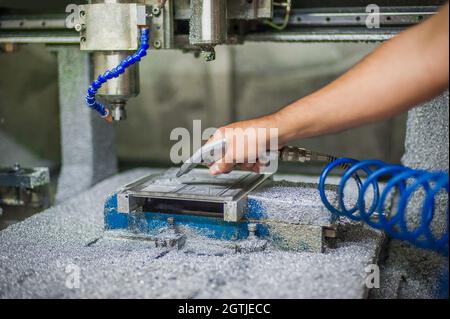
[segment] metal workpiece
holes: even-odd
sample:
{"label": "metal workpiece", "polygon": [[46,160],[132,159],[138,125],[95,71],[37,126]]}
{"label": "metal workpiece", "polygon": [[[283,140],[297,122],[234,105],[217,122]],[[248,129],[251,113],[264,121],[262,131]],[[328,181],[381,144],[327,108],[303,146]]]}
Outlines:
{"label": "metal workpiece", "polygon": [[133,1],[121,0],[109,1],[111,0],[96,0],[87,5],[79,6],[80,10],[80,20],[76,27],[80,34],[80,46],[81,50],[94,51],[130,51],[137,50],[139,43],[138,44],[139,33],[138,26],[147,24],[146,7]]}
{"label": "metal workpiece", "polygon": [[241,220],[244,213],[247,194],[263,183],[271,175],[261,175],[247,172],[235,171],[227,175],[211,176],[206,169],[194,169],[191,173],[180,178],[176,178],[177,169],[170,169],[163,174],[147,176],[135,182],[125,186],[117,192],[117,212],[129,214],[141,211],[146,212],[165,212],[192,216],[215,217],[228,222],[237,222]]}
{"label": "metal workpiece", "polygon": [[214,46],[220,44],[226,43],[227,39],[227,0],[191,0],[191,10],[189,34],[189,40],[191,45],[195,45],[205,52],[205,60],[210,61],[215,59]]}

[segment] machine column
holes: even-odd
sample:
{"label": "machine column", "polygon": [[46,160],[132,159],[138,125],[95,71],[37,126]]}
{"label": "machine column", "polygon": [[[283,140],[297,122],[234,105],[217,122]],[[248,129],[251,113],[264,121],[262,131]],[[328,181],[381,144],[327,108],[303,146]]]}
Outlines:
{"label": "machine column", "polygon": [[87,189],[107,177],[117,173],[117,161],[115,149],[115,140],[113,126],[109,125],[90,109],[85,106],[84,102],[85,90],[89,86],[91,69],[89,53],[82,52],[77,45],[53,46],[52,51],[56,52],[58,61],[59,96],[62,152],[62,167],[58,182],[56,201],[59,202]]}

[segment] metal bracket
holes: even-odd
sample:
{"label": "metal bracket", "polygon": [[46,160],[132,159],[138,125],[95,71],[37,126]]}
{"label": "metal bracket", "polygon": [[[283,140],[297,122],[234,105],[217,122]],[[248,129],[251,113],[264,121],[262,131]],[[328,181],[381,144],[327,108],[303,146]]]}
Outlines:
{"label": "metal bracket", "polygon": [[147,2],[150,21],[150,49],[170,49],[174,48],[174,33],[173,10],[173,1],[171,0],[164,1],[162,4],[160,0],[151,0]]}

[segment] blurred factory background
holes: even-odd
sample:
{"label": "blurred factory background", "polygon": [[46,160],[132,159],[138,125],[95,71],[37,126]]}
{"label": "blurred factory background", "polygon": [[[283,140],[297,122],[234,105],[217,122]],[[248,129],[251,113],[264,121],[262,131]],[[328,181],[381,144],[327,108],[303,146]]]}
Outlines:
{"label": "blurred factory background", "polygon": [[[227,7],[205,11],[203,0],[167,2],[156,0],[93,0],[90,5],[77,7],[78,24],[68,28],[64,9],[68,3],[86,4],[86,1],[59,0],[29,1],[0,0],[0,183],[0,249],[0,298],[21,297],[83,298],[90,297],[203,298],[228,297],[321,298],[435,298],[449,293],[440,288],[448,286],[448,232],[433,248],[447,248],[447,256],[416,249],[397,238],[426,246],[431,232],[421,225],[419,237],[392,237],[336,215],[333,210],[322,205],[318,188],[331,187],[339,180],[334,176],[322,187],[316,183],[323,166],[283,164],[274,179],[262,185],[267,176],[239,178],[230,174],[217,181],[204,171],[187,177],[187,181],[173,178],[174,170],[159,169],[175,165],[170,162],[171,130],[180,127],[192,130],[193,120],[201,120],[203,130],[271,113],[333,81],[372,51],[380,41],[390,38],[404,27],[415,24],[433,14],[442,0],[380,0],[376,3],[385,10],[380,31],[366,27],[367,0],[322,0],[318,2],[295,0],[285,2],[285,9],[264,13],[264,4],[272,10],[272,1],[228,0]],[[448,92],[396,118],[331,135],[298,141],[292,144],[339,157],[371,158],[419,169],[448,171]],[[105,94],[115,120],[121,119],[126,104],[127,120],[108,124],[87,108],[84,95],[92,79],[106,70],[96,58],[123,57],[138,48],[126,42],[114,47],[121,40],[141,39],[136,62],[151,48],[139,65],[139,76],[119,79],[122,86]],[[73,290],[63,285],[66,274],[60,266],[74,258],[84,272],[83,289]],[[395,214],[395,220],[414,226],[424,221],[417,217],[423,202],[412,196],[407,209]],[[448,227],[448,210],[440,197],[427,224]],[[198,20],[205,24],[212,29],[224,22],[228,28],[218,29],[217,37],[198,43]],[[367,265],[381,266],[381,290],[367,284]],[[186,197],[161,196],[158,185],[182,187],[187,184]],[[86,102],[95,107],[93,90],[101,80],[92,83]],[[238,192],[231,202],[219,185]],[[217,60],[206,63],[198,54],[211,58],[216,44]],[[282,34],[273,24],[287,16]],[[346,198],[358,198],[355,187],[350,193]],[[136,84],[140,82],[140,94],[135,98]],[[332,201],[343,200],[343,193],[333,197]],[[201,230],[197,235],[183,225]],[[147,4],[140,12],[136,2]],[[114,62],[112,74],[120,71]],[[309,27],[307,17],[316,19]]]}
{"label": "blurred factory background", "polygon": [[[272,112],[330,82],[356,63],[374,48],[375,44],[353,43],[295,44],[247,43],[243,45],[218,47],[218,54],[220,58],[208,64],[190,54],[177,51],[152,52],[141,64],[141,94],[129,102],[128,120],[115,124],[117,150],[120,167],[145,166],[170,166],[169,151],[174,142],[169,139],[170,131],[176,127],[192,127],[192,120],[201,119],[203,128],[221,126],[233,121],[248,119]],[[57,57],[44,46],[21,46],[18,53],[0,54],[0,137],[5,148],[6,139],[13,141],[32,154],[23,155],[24,166],[32,158],[51,161],[57,168],[61,159],[59,127]],[[297,143],[319,151],[358,158],[377,158],[391,162],[399,162],[403,151],[406,117],[402,115],[391,120],[328,136],[300,141]],[[9,153],[0,152],[0,165],[10,165]],[[80,97],[80,107],[84,107],[84,100]]]}

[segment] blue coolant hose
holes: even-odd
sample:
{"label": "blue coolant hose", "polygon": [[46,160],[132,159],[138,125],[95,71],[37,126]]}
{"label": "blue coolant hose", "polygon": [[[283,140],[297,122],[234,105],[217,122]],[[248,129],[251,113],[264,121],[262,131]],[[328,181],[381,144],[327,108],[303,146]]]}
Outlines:
{"label": "blue coolant hose", "polygon": [[[448,205],[449,183],[449,172],[431,172],[409,168],[401,165],[388,164],[378,160],[371,160],[359,161],[348,158],[340,158],[327,165],[320,176],[319,189],[322,201],[331,212],[340,216],[344,216],[356,221],[363,221],[372,227],[383,231],[393,238],[407,241],[419,247],[433,250],[448,255],[449,225],[449,209]],[[345,171],[338,185],[337,198],[337,203],[331,204],[327,197],[325,190],[326,180],[331,171],[337,167],[344,167]],[[432,224],[435,217],[435,201],[442,195],[446,196],[447,205],[446,212],[446,228],[437,236],[433,233]],[[419,225],[412,228],[408,226],[407,211],[408,203],[416,192],[423,192],[423,203],[421,208]],[[350,178],[355,178],[358,190],[358,198],[353,207],[347,208],[344,199],[344,190]],[[387,213],[386,204],[393,203],[390,195],[395,191],[398,195],[397,200],[392,206],[391,213]],[[369,188],[373,194],[370,205],[366,204]],[[382,178],[387,180],[381,192],[378,181]],[[363,180],[358,176],[362,173],[367,177]]]}
{"label": "blue coolant hose", "polygon": [[118,77],[125,72],[127,68],[140,61],[143,57],[147,55],[147,51],[149,48],[149,28],[141,28],[140,45],[139,49],[133,54],[124,59],[116,68],[109,70],[105,71],[103,74],[99,75],[97,79],[93,81],[89,88],[88,87],[87,94],[85,99],[87,105],[98,112],[102,118],[108,119],[110,114],[109,110],[101,103],[97,101],[95,96],[97,92],[102,86],[105,83],[113,78],[117,78]]}

